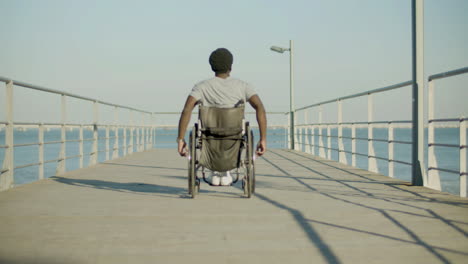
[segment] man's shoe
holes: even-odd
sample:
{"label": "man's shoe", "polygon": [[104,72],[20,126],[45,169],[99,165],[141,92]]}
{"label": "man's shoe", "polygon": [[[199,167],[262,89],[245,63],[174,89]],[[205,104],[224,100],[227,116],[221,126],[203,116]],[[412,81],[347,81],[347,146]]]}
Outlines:
{"label": "man's shoe", "polygon": [[229,171],[228,170],[222,178],[221,176],[221,185],[224,186],[228,186],[232,184],[233,180],[231,176]]}
{"label": "man's shoe", "polygon": [[220,178],[216,172],[212,172],[211,175],[211,184],[215,186],[219,186],[221,181],[221,176]]}

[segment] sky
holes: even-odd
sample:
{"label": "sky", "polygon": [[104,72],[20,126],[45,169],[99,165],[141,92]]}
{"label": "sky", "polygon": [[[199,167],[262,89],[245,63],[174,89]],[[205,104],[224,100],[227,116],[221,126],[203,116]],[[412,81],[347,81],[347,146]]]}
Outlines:
{"label": "sky", "polygon": [[[253,85],[269,111],[289,111],[289,54],[273,53],[269,47],[273,45],[287,47],[290,39],[294,41],[294,57],[295,103],[297,108],[327,100],[411,80],[411,0],[292,0],[288,1],[262,0],[215,1],[211,0],[135,1],[0,0],[1,19],[0,28],[0,76],[149,111],[180,111],[188,94],[195,83],[214,76],[207,61],[209,54],[218,47],[228,48],[234,55],[232,76],[247,81]],[[468,66],[468,0],[425,0],[425,76]],[[440,81],[437,102],[440,115],[467,115],[468,78],[462,77],[447,81]],[[36,119],[49,115],[56,117],[60,106],[58,97],[15,90],[15,117]],[[409,87],[392,95],[376,96],[377,118],[410,119],[411,93]],[[365,121],[367,117],[359,100],[357,104],[345,104],[345,119],[352,119],[357,116]],[[91,109],[81,110],[70,101],[70,112],[83,113]],[[52,105],[57,111],[50,112]]]}

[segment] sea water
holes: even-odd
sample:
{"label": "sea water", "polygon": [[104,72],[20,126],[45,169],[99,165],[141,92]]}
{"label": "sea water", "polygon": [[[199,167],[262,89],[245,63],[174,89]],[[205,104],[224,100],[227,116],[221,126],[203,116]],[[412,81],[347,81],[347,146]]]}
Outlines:
{"label": "sea water", "polygon": [[[437,147],[435,149],[438,167],[455,171],[459,171],[459,148]],[[39,146],[14,147],[14,159],[15,167],[38,162]],[[176,148],[175,140],[177,132],[175,128],[157,128],[154,148]],[[270,128],[268,132],[268,149],[287,148],[287,128]],[[16,186],[38,180],[38,165],[23,168],[15,169],[14,180]],[[459,174],[440,172],[442,191],[459,195],[460,185]],[[436,143],[459,144],[459,128],[437,128],[435,132]],[[30,129],[15,129],[14,138],[14,144],[38,143],[38,129]],[[394,143],[394,159],[411,163],[411,144],[398,144]],[[92,149],[92,140],[93,134],[92,130],[83,129],[83,138],[88,140],[83,142],[83,167],[87,167],[90,159],[89,154]],[[411,166],[394,162],[394,177],[411,182]],[[106,161],[106,133],[105,129],[98,129],[98,162]],[[60,150],[60,144],[44,144],[44,161],[58,159]],[[411,128],[394,128],[394,140],[411,142]],[[388,158],[388,142],[373,141],[376,157]],[[44,131],[44,142],[61,141],[61,130],[57,128]],[[79,142],[66,142],[66,156],[74,156],[79,155]],[[46,178],[55,175],[57,162],[52,162],[44,164],[44,174]],[[367,155],[369,141],[365,140],[356,140],[356,152]],[[388,140],[388,130],[384,128],[374,128],[373,137],[377,139]],[[66,160],[66,171],[79,169],[79,157]],[[388,176],[388,161],[377,159],[378,172]],[[368,166],[368,157],[356,155],[356,166],[366,170]],[[66,140],[79,140],[79,129],[66,130]],[[338,149],[337,139],[338,129],[331,129],[331,148]],[[118,155],[123,156],[123,130],[119,129]],[[109,149],[111,149],[108,155],[112,158],[112,152],[115,142],[115,132],[110,129]],[[369,131],[365,128],[356,128],[356,138],[367,138]],[[127,130],[126,146],[131,145],[133,140],[133,148],[136,152],[136,131],[132,140]],[[318,129],[315,129],[315,154],[319,153],[319,144]],[[351,139],[344,138],[343,143],[346,151],[351,151]],[[5,130],[1,130],[0,135],[0,145],[5,145]],[[323,144],[327,147],[326,129],[322,129],[322,136]],[[332,149],[330,157],[334,160],[338,160],[338,152]],[[351,130],[343,128],[343,137],[351,137]],[[0,162],[3,162],[5,149],[0,147]],[[347,163],[351,165],[351,154],[346,153]],[[253,128],[254,138],[258,139],[258,129]],[[300,150],[305,151],[307,146],[302,145]],[[302,135],[302,142],[305,142],[306,135]],[[309,134],[309,141],[311,144],[311,138]]]}

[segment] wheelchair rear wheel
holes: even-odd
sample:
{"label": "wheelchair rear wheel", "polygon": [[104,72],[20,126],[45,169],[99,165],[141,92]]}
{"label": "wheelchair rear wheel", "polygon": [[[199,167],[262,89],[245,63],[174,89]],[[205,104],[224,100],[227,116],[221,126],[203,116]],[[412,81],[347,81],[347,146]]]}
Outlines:
{"label": "wheelchair rear wheel", "polygon": [[196,167],[195,169],[196,163],[196,126],[195,126],[190,133],[189,148],[189,154],[190,156],[188,168],[188,191],[192,198],[196,198],[195,197],[198,192],[199,188],[199,183],[196,178]]}
{"label": "wheelchair rear wheel", "polygon": [[252,149],[251,153],[252,163],[252,183],[251,192],[252,194],[255,193],[255,186],[256,182],[255,175],[255,160],[253,158],[255,154],[254,141],[255,143],[254,138],[253,131],[251,131],[251,135]]}
{"label": "wheelchair rear wheel", "polygon": [[253,134],[250,128],[250,127],[249,123],[246,123],[246,136],[247,140],[246,153],[246,157],[245,161],[246,173],[243,186],[244,188],[244,194],[248,197],[246,198],[250,198],[254,190],[254,180],[255,182],[254,173],[253,152]]}

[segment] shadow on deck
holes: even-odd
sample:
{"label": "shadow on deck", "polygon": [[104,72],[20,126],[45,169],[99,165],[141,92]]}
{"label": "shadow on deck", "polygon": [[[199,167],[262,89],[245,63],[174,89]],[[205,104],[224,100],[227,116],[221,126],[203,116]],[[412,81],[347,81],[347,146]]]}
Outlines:
{"label": "shadow on deck", "polygon": [[257,160],[257,194],[251,199],[244,198],[239,183],[233,187],[212,187],[202,183],[200,195],[193,200],[187,197],[186,160],[178,157],[174,150],[159,149],[140,153],[24,186],[0,193],[0,263],[125,263],[129,261],[137,263],[155,262],[176,263],[184,261],[211,263],[396,263],[461,263],[468,258],[468,200],[422,187],[411,187],[408,183],[298,152],[283,150],[270,150],[266,156]]}

